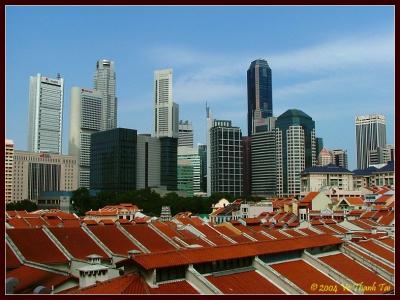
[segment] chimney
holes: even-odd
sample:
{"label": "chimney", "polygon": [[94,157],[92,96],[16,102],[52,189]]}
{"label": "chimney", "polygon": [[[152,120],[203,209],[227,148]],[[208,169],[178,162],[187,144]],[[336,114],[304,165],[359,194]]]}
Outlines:
{"label": "chimney", "polygon": [[98,281],[102,282],[108,280],[108,269],[106,266],[98,265],[88,265],[78,269],[79,273],[79,288],[83,288],[94,285]]}
{"label": "chimney", "polygon": [[91,264],[101,264],[101,260],[102,256],[95,254],[91,254],[86,257],[88,262]]}

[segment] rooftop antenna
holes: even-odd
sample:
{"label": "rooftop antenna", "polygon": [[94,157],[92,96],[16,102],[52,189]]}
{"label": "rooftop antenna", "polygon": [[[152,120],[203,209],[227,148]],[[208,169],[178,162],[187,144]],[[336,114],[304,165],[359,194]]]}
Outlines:
{"label": "rooftop antenna", "polygon": [[210,109],[207,103],[207,100],[206,102],[206,115],[208,119],[209,117],[209,111]]}

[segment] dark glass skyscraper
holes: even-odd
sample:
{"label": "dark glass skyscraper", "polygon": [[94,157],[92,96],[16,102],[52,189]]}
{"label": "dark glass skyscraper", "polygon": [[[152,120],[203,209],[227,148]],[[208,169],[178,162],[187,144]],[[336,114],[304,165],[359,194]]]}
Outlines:
{"label": "dark glass skyscraper", "polygon": [[272,117],[273,113],[272,98],[272,80],[271,69],[266,60],[259,59],[252,62],[247,72],[248,105],[248,137],[254,132],[255,127],[264,125],[265,118]]}

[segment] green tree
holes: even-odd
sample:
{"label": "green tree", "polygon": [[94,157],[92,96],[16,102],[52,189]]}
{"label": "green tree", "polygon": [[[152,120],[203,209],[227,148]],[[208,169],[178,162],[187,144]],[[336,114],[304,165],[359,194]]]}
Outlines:
{"label": "green tree", "polygon": [[21,201],[9,203],[6,205],[6,209],[7,211],[12,210],[16,210],[21,211],[25,210],[29,212],[37,210],[37,206],[36,203],[33,202],[28,200],[23,200]]}

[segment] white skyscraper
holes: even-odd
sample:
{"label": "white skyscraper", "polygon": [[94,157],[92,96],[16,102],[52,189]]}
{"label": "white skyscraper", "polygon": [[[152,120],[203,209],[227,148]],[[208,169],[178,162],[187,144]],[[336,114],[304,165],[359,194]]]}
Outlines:
{"label": "white skyscraper", "polygon": [[77,87],[73,87],[71,91],[70,125],[69,138],[69,155],[73,155],[77,157],[79,178],[77,186],[89,188],[90,186],[90,156],[91,134],[100,131],[101,127],[102,105],[103,98],[101,92]]}
{"label": "white skyscraper", "polygon": [[165,69],[163,70],[156,70],[154,73],[154,117],[155,115],[154,124],[154,133],[156,137],[171,137],[178,138],[179,124],[179,105],[173,102],[172,83],[172,79],[173,69]]}
{"label": "white skyscraper", "polygon": [[14,148],[14,144],[12,140],[5,139],[5,202],[7,203],[13,201],[13,170],[14,172],[13,164]]}
{"label": "white skyscraper", "polygon": [[368,167],[368,154],[370,150],[375,150],[379,147],[386,147],[386,126],[385,117],[382,115],[369,115],[365,116],[357,116],[355,120],[356,130],[357,161],[357,169],[364,169]]}
{"label": "white skyscraper", "polygon": [[37,152],[46,151],[60,154],[62,151],[62,127],[63,101],[64,79],[59,76],[55,79],[42,76],[38,74],[35,76],[31,76],[30,79],[29,104],[29,113],[28,120],[29,124],[28,135],[28,150],[32,152]]}
{"label": "white skyscraper", "polygon": [[180,147],[182,146],[189,147],[193,148],[193,127],[191,122],[187,121],[182,121],[182,119],[179,123],[179,131],[178,146]]}
{"label": "white skyscraper", "polygon": [[102,125],[101,130],[106,130],[113,129],[117,127],[117,108],[116,85],[116,77],[114,65],[114,62],[109,60],[98,60],[96,66],[96,71],[94,75],[94,89],[99,91],[103,94],[102,111]]}

